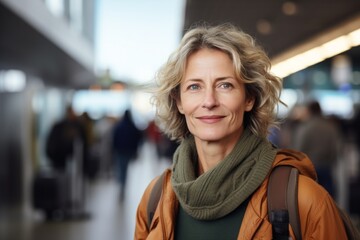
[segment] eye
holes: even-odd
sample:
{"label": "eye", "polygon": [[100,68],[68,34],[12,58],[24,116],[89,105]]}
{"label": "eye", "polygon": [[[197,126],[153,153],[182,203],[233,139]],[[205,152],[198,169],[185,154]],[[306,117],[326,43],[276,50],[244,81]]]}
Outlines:
{"label": "eye", "polygon": [[222,82],[224,83],[220,83],[219,86],[220,88],[225,89],[229,89],[233,87],[233,85],[231,83],[227,82]]}
{"label": "eye", "polygon": [[192,84],[188,86],[187,89],[192,90],[196,90],[200,89],[200,86],[197,84]]}

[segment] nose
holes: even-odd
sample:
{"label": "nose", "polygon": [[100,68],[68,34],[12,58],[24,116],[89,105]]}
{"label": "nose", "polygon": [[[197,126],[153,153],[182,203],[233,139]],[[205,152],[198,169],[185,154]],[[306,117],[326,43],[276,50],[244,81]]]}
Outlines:
{"label": "nose", "polygon": [[216,92],[212,89],[210,89],[206,91],[205,92],[204,98],[202,106],[204,108],[211,109],[217,106],[218,106],[218,100],[216,94]]}

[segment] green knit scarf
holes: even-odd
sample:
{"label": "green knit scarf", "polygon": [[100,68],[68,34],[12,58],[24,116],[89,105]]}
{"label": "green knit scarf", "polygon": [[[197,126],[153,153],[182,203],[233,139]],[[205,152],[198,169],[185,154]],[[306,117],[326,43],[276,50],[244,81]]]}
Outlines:
{"label": "green knit scarf", "polygon": [[171,181],[174,190],[181,205],[186,212],[193,217],[200,220],[210,220],[220,218],[235,210],[243,202],[261,185],[270,170],[277,151],[266,139],[258,137],[246,129],[236,145],[229,155],[224,158],[217,166],[198,177],[197,176],[198,161],[194,138],[192,137],[183,140],[174,155],[173,171]]}

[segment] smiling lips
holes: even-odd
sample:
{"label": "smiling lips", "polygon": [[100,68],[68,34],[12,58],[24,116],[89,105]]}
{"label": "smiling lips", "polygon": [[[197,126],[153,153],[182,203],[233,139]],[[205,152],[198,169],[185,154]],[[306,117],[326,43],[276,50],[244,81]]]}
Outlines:
{"label": "smiling lips", "polygon": [[226,116],[218,115],[213,115],[209,116],[204,116],[198,117],[196,118],[205,123],[215,123],[220,121]]}

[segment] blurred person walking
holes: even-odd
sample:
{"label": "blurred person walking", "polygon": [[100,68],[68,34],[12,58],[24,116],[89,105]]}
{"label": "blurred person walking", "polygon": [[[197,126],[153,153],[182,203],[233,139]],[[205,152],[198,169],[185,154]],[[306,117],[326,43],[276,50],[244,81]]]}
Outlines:
{"label": "blurred person walking", "polygon": [[299,125],[295,133],[294,140],[294,147],[298,150],[303,152],[309,156],[313,163],[317,173],[318,181],[334,198],[336,194],[333,174],[332,174],[338,158],[341,140],[341,135],[339,127],[334,122],[324,117],[322,111],[321,107],[318,101],[312,101],[307,104],[308,116]]}
{"label": "blurred person walking", "polygon": [[167,135],[163,134],[162,132],[156,124],[155,121],[150,121],[148,126],[146,130],[147,130],[147,136],[151,144],[152,143],[156,148],[156,149],[158,160],[165,159],[170,162],[172,162],[172,157],[175,151],[179,144],[175,141],[170,139]]}
{"label": "blurred person walking", "polygon": [[86,133],[83,125],[71,106],[68,106],[66,110],[65,117],[61,120],[53,125],[48,136],[46,143],[46,153],[51,163],[53,168],[59,171],[65,171],[66,164],[68,159],[72,157],[74,153],[75,142],[78,141],[82,144],[82,153],[84,162],[87,155],[87,146]]}
{"label": "blurred person walking", "polygon": [[95,139],[94,120],[89,116],[88,112],[84,112],[79,116],[79,120],[82,125],[83,130],[84,129],[85,136],[84,147],[85,145],[84,158],[84,166],[83,164],[84,175],[87,179],[91,180],[95,179],[96,175],[98,171],[99,165],[98,163],[99,161],[95,153],[95,149],[94,148],[95,144]]}
{"label": "blurred person walking", "polygon": [[33,203],[35,208],[44,210],[47,218],[50,219],[60,211],[66,217],[77,218],[90,217],[85,211],[85,204],[86,198],[85,193],[84,170],[84,166],[87,154],[87,145],[86,141],[85,130],[81,122],[71,106],[68,105],[64,118],[54,124],[50,131],[46,141],[46,154],[49,159],[51,167],[50,171],[42,169],[35,175],[34,184]]}
{"label": "blurred person walking", "polygon": [[132,119],[130,110],[126,110],[122,118],[115,124],[113,134],[113,153],[115,158],[117,171],[117,176],[118,182],[120,186],[120,198],[121,202],[124,199],[125,193],[126,184],[128,168],[129,163],[132,159],[136,159],[138,150],[142,137],[142,133],[136,126]]}
{"label": "blurred person walking", "polygon": [[114,125],[116,122],[116,118],[108,116],[104,116],[96,122],[95,127],[95,145],[96,153],[99,159],[99,173],[101,177],[111,178],[114,172],[114,166],[113,168],[114,163],[113,158],[112,146],[113,136],[112,138]]}

